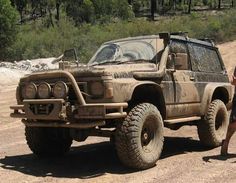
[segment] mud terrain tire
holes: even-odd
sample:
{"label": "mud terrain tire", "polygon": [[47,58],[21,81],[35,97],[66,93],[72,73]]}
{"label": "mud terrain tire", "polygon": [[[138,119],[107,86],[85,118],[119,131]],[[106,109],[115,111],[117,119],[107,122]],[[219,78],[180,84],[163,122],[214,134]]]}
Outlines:
{"label": "mud terrain tire", "polygon": [[69,133],[69,129],[57,128],[50,128],[30,127],[26,127],[25,130],[25,134],[27,143],[32,152],[38,156],[43,156],[41,157],[50,156],[59,156],[64,154],[69,150],[72,143],[72,138],[71,138]]}
{"label": "mud terrain tire", "polygon": [[156,162],[159,158],[161,154],[163,147],[163,143],[164,139],[163,134],[163,121],[159,111],[154,105],[147,103],[143,103],[136,106],[130,111],[128,115],[123,122],[117,127],[116,132],[116,139],[115,143],[118,156],[122,163],[127,166],[133,168],[142,169],[146,169],[154,166]]}
{"label": "mud terrain tire", "polygon": [[198,128],[198,132],[199,138],[202,144],[209,147],[217,147],[221,145],[222,141],[225,137],[227,130],[229,122],[227,111],[225,104],[220,100],[215,100],[213,101],[212,101],[208,108],[207,114],[205,116],[203,121],[199,122]]}

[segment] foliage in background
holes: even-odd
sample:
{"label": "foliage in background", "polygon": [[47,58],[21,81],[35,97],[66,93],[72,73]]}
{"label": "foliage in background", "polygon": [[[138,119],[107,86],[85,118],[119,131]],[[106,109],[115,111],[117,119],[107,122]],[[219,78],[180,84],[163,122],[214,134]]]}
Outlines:
{"label": "foliage in background", "polygon": [[171,32],[182,31],[187,31],[191,37],[204,38],[206,37],[211,38],[218,42],[231,40],[236,38],[236,10],[231,10],[229,11],[224,11],[214,14],[204,14],[192,13],[189,17],[188,15],[165,18],[155,23],[141,19],[135,19],[132,21],[119,21],[115,23],[90,25],[92,24],[84,24],[79,27],[76,27],[73,22],[65,16],[62,18],[56,27],[45,28],[40,21],[33,22],[33,24],[21,26],[21,30],[15,43],[11,48],[7,58],[11,60],[17,60],[44,57],[59,56],[66,49],[77,47],[79,51],[80,61],[87,62],[92,55],[103,42],[124,37],[145,35],[156,34],[165,31]]}
{"label": "foliage in background", "polygon": [[80,25],[80,24],[85,22],[88,23],[95,23],[95,21],[104,23],[105,22],[103,21],[108,22],[113,18],[120,18],[124,20],[129,19],[134,17],[133,11],[132,10],[127,1],[128,0],[80,0],[76,1],[72,0],[69,0],[65,2],[66,12],[69,17],[73,18],[74,22],[75,21],[76,25]]}
{"label": "foliage in background", "polygon": [[15,9],[11,6],[10,1],[6,0],[0,0],[0,58],[6,57],[6,50],[9,45],[14,41],[16,37],[16,33],[17,29],[16,28],[17,14]]}
{"label": "foliage in background", "polygon": [[182,14],[186,13],[190,14],[192,10],[196,11],[205,9],[218,9],[218,10],[226,8],[234,7],[234,0],[178,0],[180,1],[172,0],[75,0],[77,1],[71,0],[9,0],[19,13],[20,17],[19,23],[23,24],[29,21],[44,18],[47,20],[47,26],[54,26],[60,20],[60,16],[61,12],[66,12],[67,15],[73,19],[76,25],[80,25],[84,23],[97,23],[112,22],[118,18],[119,19],[126,20],[134,17],[134,15],[140,17],[148,17],[153,21],[157,15],[167,15]]}

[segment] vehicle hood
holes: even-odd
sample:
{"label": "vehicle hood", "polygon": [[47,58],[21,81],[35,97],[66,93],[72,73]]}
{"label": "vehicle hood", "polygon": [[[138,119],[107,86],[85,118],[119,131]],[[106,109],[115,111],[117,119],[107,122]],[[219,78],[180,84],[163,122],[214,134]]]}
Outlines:
{"label": "vehicle hood", "polygon": [[[112,65],[91,66],[85,65],[81,65],[78,67],[71,69],[66,69],[66,71],[70,72],[75,78],[78,81],[83,80],[83,78],[105,77],[107,76],[115,78],[131,78],[133,77],[133,73],[138,71],[142,72],[142,71],[146,72],[157,71],[158,66],[156,64],[148,63],[140,63],[138,64],[132,64]],[[38,72],[31,74],[27,75],[20,79],[20,83],[29,82],[31,81],[36,82],[46,81],[50,82],[54,82],[58,79],[55,79],[60,75],[54,75],[48,76],[48,73],[54,72],[51,70],[47,70],[49,71]]]}
{"label": "vehicle hood", "polygon": [[76,68],[68,71],[70,72],[76,77],[87,77],[106,76],[110,75],[114,77],[112,78],[126,78],[133,77],[133,72],[142,71],[150,72],[151,71],[156,71],[157,69],[157,65],[152,63],[142,63],[138,64],[129,64],[115,65],[111,65],[91,66],[79,66],[79,68]]}

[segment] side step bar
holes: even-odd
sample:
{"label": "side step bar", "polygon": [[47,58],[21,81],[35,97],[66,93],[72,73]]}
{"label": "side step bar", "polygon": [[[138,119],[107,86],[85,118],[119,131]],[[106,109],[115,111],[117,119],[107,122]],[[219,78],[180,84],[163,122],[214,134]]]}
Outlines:
{"label": "side step bar", "polygon": [[193,117],[180,118],[176,119],[172,119],[164,120],[165,123],[170,123],[170,124],[186,122],[194,121],[201,120],[201,117],[197,116],[193,116]]}

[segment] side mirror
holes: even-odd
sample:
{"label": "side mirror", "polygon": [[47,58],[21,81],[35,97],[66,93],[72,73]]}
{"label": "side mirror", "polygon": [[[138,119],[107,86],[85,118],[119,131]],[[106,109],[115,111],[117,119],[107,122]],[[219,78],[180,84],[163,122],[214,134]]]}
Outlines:
{"label": "side mirror", "polygon": [[62,61],[76,62],[77,64],[78,60],[77,51],[74,47],[74,49],[65,50],[62,58]]}
{"label": "side mirror", "polygon": [[175,56],[174,60],[175,64],[175,68],[178,70],[188,70],[189,68],[188,59],[188,55],[185,53],[176,53]]}

